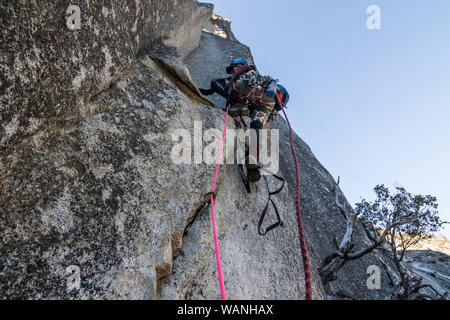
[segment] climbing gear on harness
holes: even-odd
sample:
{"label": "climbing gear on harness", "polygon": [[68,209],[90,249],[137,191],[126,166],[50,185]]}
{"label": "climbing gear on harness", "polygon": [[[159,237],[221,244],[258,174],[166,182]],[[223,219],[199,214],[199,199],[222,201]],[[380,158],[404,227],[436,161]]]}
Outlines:
{"label": "climbing gear on harness", "polygon": [[252,105],[266,109],[262,112],[266,113],[266,118],[263,122],[263,124],[266,122],[268,117],[274,108],[275,104],[275,95],[270,88],[274,87],[274,79],[266,88],[264,78],[257,71],[253,70],[251,71],[240,75],[234,83],[233,81],[232,92],[233,95],[246,100],[247,105]]}
{"label": "climbing gear on harness", "polygon": [[307,251],[305,235],[302,222],[300,207],[300,174],[299,167],[297,159],[295,152],[293,140],[293,131],[284,108],[281,91],[277,92],[277,99],[279,103],[284,114],[286,120],[289,127],[291,152],[292,152],[296,170],[296,206],[297,220],[299,236],[301,251],[303,261],[305,280],[306,300],[312,300],[311,275],[310,264],[308,255]]}
{"label": "climbing gear on harness", "polygon": [[269,121],[273,121],[278,120],[279,116],[278,112],[274,109],[271,113],[269,117]]}
{"label": "climbing gear on harness", "polygon": [[239,88],[241,91],[250,90],[255,88],[260,87],[264,89],[267,96],[274,98],[276,94],[277,86],[277,80],[275,80],[269,76],[263,76],[257,71],[252,69],[239,76],[238,80],[241,84]]}

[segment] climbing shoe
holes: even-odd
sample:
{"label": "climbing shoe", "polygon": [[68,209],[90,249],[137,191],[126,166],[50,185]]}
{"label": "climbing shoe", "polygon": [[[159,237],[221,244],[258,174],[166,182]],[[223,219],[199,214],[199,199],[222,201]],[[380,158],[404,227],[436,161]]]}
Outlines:
{"label": "climbing shoe", "polygon": [[245,164],[248,170],[255,169],[259,168],[258,167],[257,161],[256,157],[255,157],[251,154],[250,154],[246,156]]}
{"label": "climbing shoe", "polygon": [[234,117],[237,116],[248,116],[250,113],[248,107],[242,104],[233,104],[229,109],[229,114]]}
{"label": "climbing shoe", "polygon": [[260,172],[258,168],[251,169],[247,167],[247,176],[249,181],[252,182],[256,182],[260,180],[261,176]]}

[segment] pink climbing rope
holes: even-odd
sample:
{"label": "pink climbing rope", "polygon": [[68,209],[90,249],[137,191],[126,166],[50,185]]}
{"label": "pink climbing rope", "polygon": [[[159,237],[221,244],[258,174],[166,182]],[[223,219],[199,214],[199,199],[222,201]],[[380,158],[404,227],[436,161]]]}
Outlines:
{"label": "pink climbing rope", "polygon": [[230,105],[228,105],[226,111],[225,123],[222,142],[217,165],[216,168],[215,174],[211,191],[211,209],[212,223],[214,236],[216,256],[218,270],[221,295],[222,300],[226,300],[226,296],[223,277],[222,272],[220,255],[217,235],[215,221],[213,195],[214,197],[214,190],[219,170],[221,157],[222,157],[223,147],[226,135],[227,120],[228,116],[228,112]]}

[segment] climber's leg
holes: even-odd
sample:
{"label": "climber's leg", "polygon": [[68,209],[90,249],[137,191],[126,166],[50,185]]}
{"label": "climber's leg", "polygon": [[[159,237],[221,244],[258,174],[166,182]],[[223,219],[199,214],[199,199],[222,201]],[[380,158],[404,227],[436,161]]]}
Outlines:
{"label": "climber's leg", "polygon": [[261,175],[258,168],[260,150],[262,147],[260,139],[260,131],[268,121],[269,116],[268,114],[270,111],[263,107],[259,106],[253,111],[252,117],[252,121],[250,124],[250,129],[255,130],[256,134],[256,141],[251,141],[249,148],[249,153],[246,159],[246,164],[248,173],[248,177],[250,181],[254,182],[259,181]]}
{"label": "climber's leg", "polygon": [[265,91],[261,88],[257,88],[251,91],[247,97],[249,100],[257,102],[258,104],[254,109],[252,115],[252,121],[249,128],[256,130],[256,141],[252,142],[249,149],[250,150],[248,156],[246,160],[246,164],[248,171],[249,181],[258,181],[260,178],[260,173],[258,169],[259,157],[260,150],[262,147],[260,139],[260,131],[268,121],[273,109],[275,105],[275,98],[267,96]]}
{"label": "climber's leg", "polygon": [[229,114],[234,117],[237,116],[248,116],[250,113],[249,109],[246,105],[239,103],[235,103],[231,105],[229,109]]}
{"label": "climber's leg", "polygon": [[250,124],[250,129],[255,131],[256,135],[256,142],[254,139],[250,141],[249,150],[249,152],[246,159],[246,165],[248,169],[256,169],[258,165],[259,159],[260,140],[259,135],[260,137],[260,131],[263,127],[263,126],[262,122],[256,119],[257,120],[253,120]]}

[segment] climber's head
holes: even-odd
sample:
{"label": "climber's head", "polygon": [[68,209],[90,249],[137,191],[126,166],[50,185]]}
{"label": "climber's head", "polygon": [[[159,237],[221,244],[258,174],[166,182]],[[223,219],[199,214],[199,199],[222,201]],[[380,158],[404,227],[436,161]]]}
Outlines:
{"label": "climber's head", "polygon": [[238,58],[238,59],[233,60],[231,64],[226,68],[226,72],[229,74],[231,74],[233,72],[234,68],[240,65],[247,65],[249,64],[247,60],[242,58]]}

